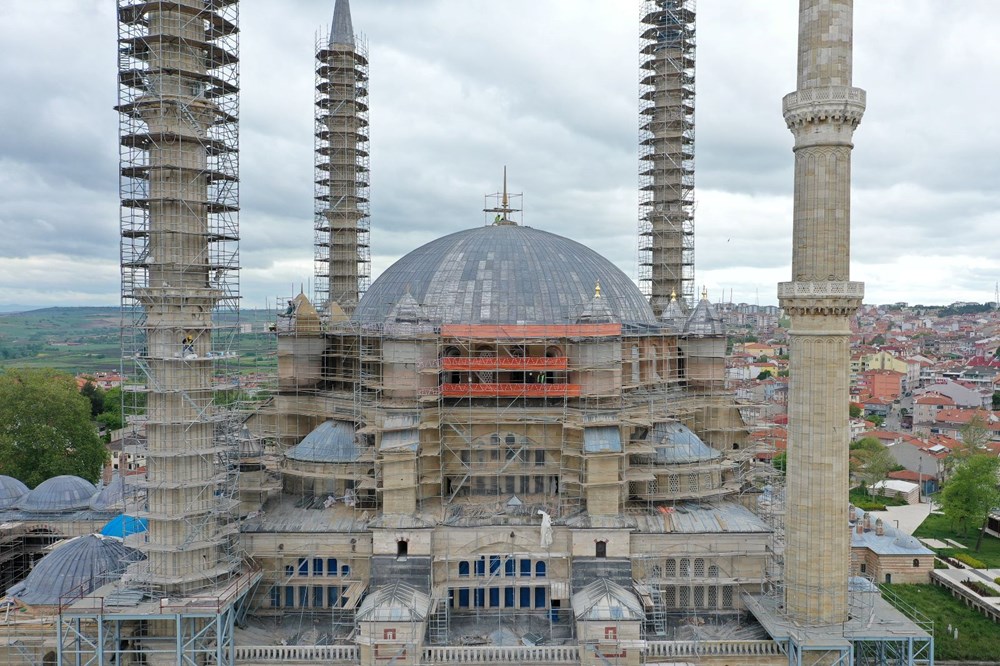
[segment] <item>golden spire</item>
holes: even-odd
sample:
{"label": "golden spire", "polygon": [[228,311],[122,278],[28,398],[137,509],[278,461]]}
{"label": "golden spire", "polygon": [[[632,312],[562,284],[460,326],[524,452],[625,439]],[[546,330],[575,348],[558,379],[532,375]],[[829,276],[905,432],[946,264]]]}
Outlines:
{"label": "golden spire", "polygon": [[676,291],[675,289],[672,289],[670,297],[671,302],[676,302],[677,298]]}
{"label": "golden spire", "polygon": [[601,296],[601,291],[600,282],[598,279],[595,284],[595,293],[594,297],[596,298],[600,298]]}
{"label": "golden spire", "polygon": [[503,172],[503,182],[502,205],[502,209],[509,209],[509,202],[507,190],[507,176],[506,165],[504,165]]}

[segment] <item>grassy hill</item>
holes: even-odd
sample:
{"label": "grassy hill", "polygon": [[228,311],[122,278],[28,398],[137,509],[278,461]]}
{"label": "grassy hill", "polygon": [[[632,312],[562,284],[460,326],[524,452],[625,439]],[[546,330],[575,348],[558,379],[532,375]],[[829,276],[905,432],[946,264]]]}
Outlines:
{"label": "grassy hill", "polygon": [[[120,311],[118,307],[52,307],[17,313],[0,313],[0,367],[51,367],[75,374],[114,370],[120,367]],[[261,332],[271,315],[266,310],[248,310],[241,313],[241,321],[253,323],[254,334],[240,336],[239,344],[245,370],[260,369],[273,363],[273,337]]]}

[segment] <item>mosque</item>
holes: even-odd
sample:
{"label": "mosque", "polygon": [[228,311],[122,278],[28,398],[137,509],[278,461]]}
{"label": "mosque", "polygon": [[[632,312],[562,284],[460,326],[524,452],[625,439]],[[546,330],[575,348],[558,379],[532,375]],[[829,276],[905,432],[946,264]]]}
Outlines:
{"label": "mosque", "polygon": [[[232,202],[224,185],[236,177],[225,159],[237,150],[226,133],[237,120],[225,99],[239,88],[220,74],[235,63],[233,2],[119,1],[123,50],[143,66],[120,77],[135,97],[123,100],[123,145],[139,152],[123,166],[123,178],[138,181],[122,206],[136,215],[124,224],[123,301],[134,316],[135,343],[124,352],[145,379],[128,436],[128,449],[143,458],[147,473],[96,487],[76,477],[52,478],[32,490],[0,476],[0,562],[6,562],[0,630],[8,663],[199,664],[329,663],[334,664],[790,664],[933,663],[930,635],[884,602],[872,582],[926,581],[934,555],[910,537],[847,507],[831,521],[809,490],[827,475],[795,460],[804,477],[786,491],[780,472],[757,461],[756,406],[735,401],[725,388],[726,331],[706,294],[694,296],[692,275],[693,1],[647,0],[643,13],[643,168],[640,286],[598,253],[570,239],[525,225],[507,184],[488,200],[482,222],[413,249],[368,285],[368,51],[355,37],[348,0],[337,0],[331,30],[316,45],[316,294],[292,297],[276,316],[277,387],[265,404],[238,420],[215,408],[213,397],[231,352],[219,322],[206,314],[233,301]],[[825,289],[800,261],[784,305],[802,320],[846,313],[860,288]],[[803,0],[803,41],[826,20],[850,47],[850,0]],[[833,581],[827,590],[786,569],[787,561]],[[843,552],[824,552],[823,538],[844,544]],[[816,611],[808,600],[829,595]],[[808,363],[836,361],[808,354]]]}

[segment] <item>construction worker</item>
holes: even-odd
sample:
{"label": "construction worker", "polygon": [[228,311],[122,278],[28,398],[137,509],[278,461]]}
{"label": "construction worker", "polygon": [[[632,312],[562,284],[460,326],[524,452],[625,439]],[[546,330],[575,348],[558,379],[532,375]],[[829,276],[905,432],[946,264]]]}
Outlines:
{"label": "construction worker", "polygon": [[194,354],[194,345],[193,347],[194,338],[191,333],[187,333],[183,340],[183,354]]}

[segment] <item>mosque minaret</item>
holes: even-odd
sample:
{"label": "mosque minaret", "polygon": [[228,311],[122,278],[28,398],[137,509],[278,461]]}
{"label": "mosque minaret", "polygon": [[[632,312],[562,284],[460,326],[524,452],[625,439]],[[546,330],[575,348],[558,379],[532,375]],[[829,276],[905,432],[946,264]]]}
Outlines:
{"label": "mosque minaret", "polygon": [[783,98],[783,115],[795,139],[792,281],[778,284],[779,301],[791,320],[786,552],[785,557],[786,610],[795,621],[804,625],[827,625],[847,620],[850,540],[848,525],[849,365],[850,318],[863,300],[863,283],[850,281],[850,200],[852,136],[865,110],[865,91],[852,86],[852,50],[853,0],[801,0],[799,16],[798,89]]}

